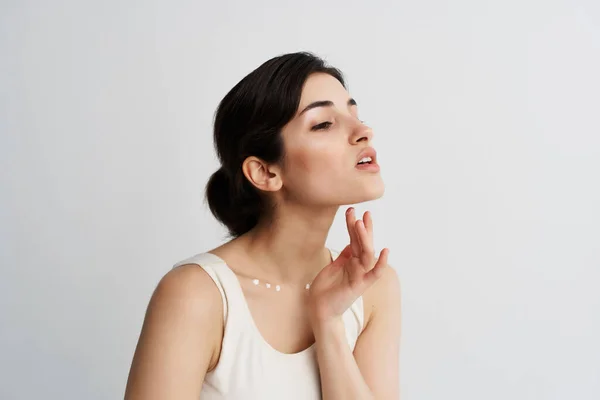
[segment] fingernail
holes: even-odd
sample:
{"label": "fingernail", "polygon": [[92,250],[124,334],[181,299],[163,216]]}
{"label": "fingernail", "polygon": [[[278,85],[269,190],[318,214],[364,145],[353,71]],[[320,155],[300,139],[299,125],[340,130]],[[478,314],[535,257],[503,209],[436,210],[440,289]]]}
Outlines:
{"label": "fingernail", "polygon": [[351,213],[353,211],[353,207],[351,207],[347,209],[346,213],[347,215]]}

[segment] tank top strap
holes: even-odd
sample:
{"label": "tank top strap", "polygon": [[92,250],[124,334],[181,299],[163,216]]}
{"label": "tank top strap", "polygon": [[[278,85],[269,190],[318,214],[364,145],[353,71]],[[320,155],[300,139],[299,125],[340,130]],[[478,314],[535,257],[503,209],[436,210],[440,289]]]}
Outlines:
{"label": "tank top strap", "polygon": [[245,300],[238,280],[232,270],[228,267],[223,259],[209,252],[204,252],[185,259],[174,264],[173,268],[187,264],[195,264],[199,266],[211,277],[218,289],[221,295],[223,304],[223,313],[224,321],[232,322],[227,319],[234,316],[229,314],[232,309],[242,310]]}
{"label": "tank top strap", "polygon": [[[254,324],[248,305],[238,278],[224,260],[216,255],[208,252],[204,252],[185,259],[176,263],[173,268],[187,264],[194,264],[198,265],[206,271],[218,288],[222,298],[223,308],[223,315],[227,332],[242,332],[248,329]],[[346,334],[349,342],[353,348],[364,327],[364,307],[362,295],[350,307],[343,315],[344,324],[346,328]],[[340,252],[329,248],[332,259],[335,260],[339,256]]]}

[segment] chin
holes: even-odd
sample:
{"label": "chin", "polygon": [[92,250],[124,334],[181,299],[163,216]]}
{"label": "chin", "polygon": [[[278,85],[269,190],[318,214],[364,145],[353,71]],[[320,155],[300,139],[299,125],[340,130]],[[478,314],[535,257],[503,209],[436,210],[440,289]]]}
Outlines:
{"label": "chin", "polygon": [[366,186],[364,186],[349,196],[348,200],[342,204],[356,204],[364,202],[371,201],[381,198],[384,194],[385,190],[385,186],[381,180],[379,182]]}

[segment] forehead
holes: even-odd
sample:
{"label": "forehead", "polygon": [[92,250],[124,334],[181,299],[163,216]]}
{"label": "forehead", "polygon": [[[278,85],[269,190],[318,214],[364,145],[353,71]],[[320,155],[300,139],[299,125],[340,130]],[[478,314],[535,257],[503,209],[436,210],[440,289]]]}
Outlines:
{"label": "forehead", "polygon": [[305,107],[313,102],[318,101],[329,100],[334,102],[337,107],[345,107],[349,97],[347,90],[343,86],[337,79],[330,75],[325,73],[314,73],[309,76],[304,84],[299,105],[299,111],[304,109]]}

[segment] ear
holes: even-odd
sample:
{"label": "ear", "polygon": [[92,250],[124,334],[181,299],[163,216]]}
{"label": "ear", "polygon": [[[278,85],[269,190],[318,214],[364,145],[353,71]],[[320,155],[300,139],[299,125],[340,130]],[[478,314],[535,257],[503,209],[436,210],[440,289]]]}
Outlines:
{"label": "ear", "polygon": [[279,168],[273,165],[269,165],[262,160],[254,156],[250,156],[245,159],[242,165],[242,170],[245,176],[252,185],[263,191],[278,191],[282,186],[281,174]]}

